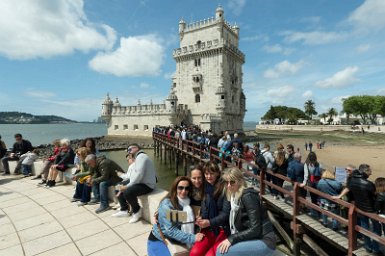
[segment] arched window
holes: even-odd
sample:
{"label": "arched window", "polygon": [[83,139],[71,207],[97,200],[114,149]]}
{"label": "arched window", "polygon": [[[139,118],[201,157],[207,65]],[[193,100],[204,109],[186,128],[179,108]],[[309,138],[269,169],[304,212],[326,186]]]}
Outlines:
{"label": "arched window", "polygon": [[195,96],[195,102],[198,103],[200,102],[200,96],[201,95],[197,94]]}

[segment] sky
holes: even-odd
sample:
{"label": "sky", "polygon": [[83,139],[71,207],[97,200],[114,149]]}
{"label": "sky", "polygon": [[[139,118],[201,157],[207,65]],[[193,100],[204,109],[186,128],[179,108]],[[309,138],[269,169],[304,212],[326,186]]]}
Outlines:
{"label": "sky", "polygon": [[232,24],[237,24],[240,28],[239,48],[245,55],[246,61],[243,67],[243,87],[246,97],[246,109],[245,121],[258,121],[272,105],[283,105],[303,109],[304,102],[310,99],[314,101],[317,112],[322,114],[332,107],[342,111],[341,99],[354,95],[385,95],[385,0],[379,0],[267,0],[60,0],[0,0],[0,111],[18,111],[41,115],[58,115],[78,121],[92,121],[101,115],[101,105],[108,92],[113,99],[117,96],[122,105],[148,104],[151,100],[154,104],[162,103],[169,93],[172,75],[175,71],[175,61],[172,57],[173,49],[179,48],[178,23],[182,18],[188,23],[213,17],[219,4],[223,7],[225,19]]}

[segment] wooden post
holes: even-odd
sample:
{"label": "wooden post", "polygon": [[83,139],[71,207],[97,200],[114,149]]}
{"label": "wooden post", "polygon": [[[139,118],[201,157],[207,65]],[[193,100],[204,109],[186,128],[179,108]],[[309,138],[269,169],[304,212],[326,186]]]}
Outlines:
{"label": "wooden post", "polygon": [[179,176],[179,154],[177,151],[175,154],[175,163],[176,175]]}
{"label": "wooden post", "polygon": [[263,195],[265,194],[265,186],[266,188],[265,180],[266,172],[265,170],[261,170],[260,173],[260,194]]}
{"label": "wooden post", "polygon": [[293,237],[294,245],[293,252],[295,256],[299,256],[300,254],[300,247],[301,239],[299,238],[298,229],[298,223],[297,218],[296,218],[299,213],[300,207],[298,199],[299,195],[299,186],[297,182],[294,183],[293,192],[293,219],[291,223],[291,227],[293,231]]}
{"label": "wooden post", "polygon": [[159,141],[159,146],[160,156],[161,162],[162,160],[163,154],[162,150],[164,149],[162,148],[163,146]]}
{"label": "wooden post", "polygon": [[355,227],[357,223],[357,212],[355,211],[355,207],[356,206],[352,205],[349,207],[348,216],[348,243],[349,245],[348,250],[348,254],[349,256],[353,255],[353,251],[357,249],[357,232],[355,229]]}
{"label": "wooden post", "polygon": [[187,176],[187,154],[184,154],[182,155],[183,161],[184,175]]}

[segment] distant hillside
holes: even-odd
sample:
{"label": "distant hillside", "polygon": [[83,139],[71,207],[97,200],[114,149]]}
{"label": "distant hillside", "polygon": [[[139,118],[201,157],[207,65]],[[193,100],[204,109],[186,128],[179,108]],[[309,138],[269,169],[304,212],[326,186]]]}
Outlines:
{"label": "distant hillside", "polygon": [[76,121],[75,121],[58,116],[52,115],[33,115],[28,113],[18,112],[0,112],[0,124],[44,124],[65,123],[76,123]]}

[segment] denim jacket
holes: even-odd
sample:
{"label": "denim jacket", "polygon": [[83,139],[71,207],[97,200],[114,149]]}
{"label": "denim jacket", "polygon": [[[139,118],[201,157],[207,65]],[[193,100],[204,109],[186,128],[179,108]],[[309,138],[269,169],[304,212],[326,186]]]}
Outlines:
{"label": "denim jacket", "polygon": [[[193,234],[186,233],[182,231],[180,225],[176,225],[167,220],[166,215],[168,210],[174,209],[173,205],[172,205],[170,200],[167,198],[162,200],[159,207],[158,212],[158,220],[161,229],[165,237],[180,242],[180,243],[192,245],[195,241],[195,235]],[[154,223],[152,231],[153,234],[158,240],[163,241],[159,231],[158,225]],[[181,206],[178,210],[182,210]]]}

